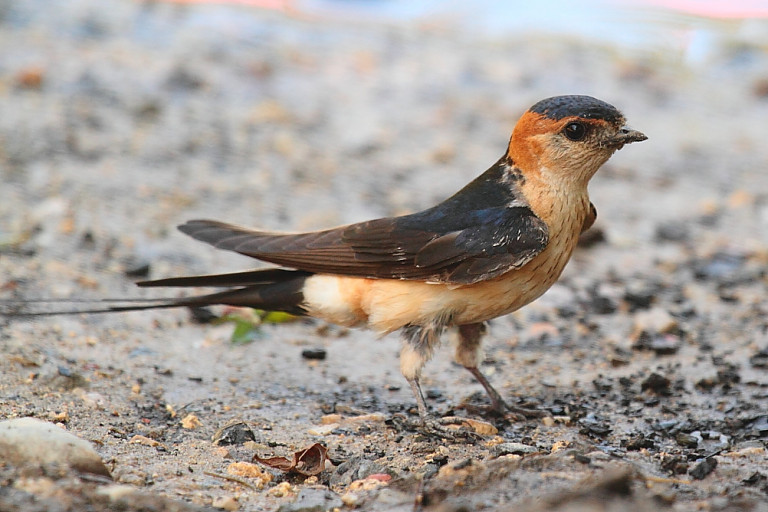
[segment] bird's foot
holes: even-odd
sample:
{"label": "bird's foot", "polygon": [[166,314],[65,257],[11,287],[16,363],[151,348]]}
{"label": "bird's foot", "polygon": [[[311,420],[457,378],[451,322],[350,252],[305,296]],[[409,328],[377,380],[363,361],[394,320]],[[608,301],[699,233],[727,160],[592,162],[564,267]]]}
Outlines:
{"label": "bird's foot", "polygon": [[548,412],[538,409],[526,408],[508,405],[506,405],[506,415],[512,415],[522,419],[521,421],[532,418],[540,418],[548,416]]}
{"label": "bird's foot", "polygon": [[456,442],[476,442],[482,438],[482,433],[478,432],[471,424],[465,422],[460,418],[453,417],[437,418],[431,416],[426,418],[420,418],[416,430],[425,436]]}
{"label": "bird's foot", "polygon": [[521,422],[529,419],[545,417],[549,414],[546,411],[537,409],[514,406],[508,404],[499,397],[498,400],[492,401],[491,405],[478,405],[464,404],[457,407],[466,411],[470,414],[486,417],[496,418],[516,422]]}
{"label": "bird's foot", "polygon": [[407,431],[419,434],[426,438],[440,441],[463,442],[469,442],[473,443],[482,438],[482,435],[468,423],[461,418],[452,417],[440,418],[429,415],[416,418],[409,418],[398,414],[387,421],[387,424],[399,431]]}

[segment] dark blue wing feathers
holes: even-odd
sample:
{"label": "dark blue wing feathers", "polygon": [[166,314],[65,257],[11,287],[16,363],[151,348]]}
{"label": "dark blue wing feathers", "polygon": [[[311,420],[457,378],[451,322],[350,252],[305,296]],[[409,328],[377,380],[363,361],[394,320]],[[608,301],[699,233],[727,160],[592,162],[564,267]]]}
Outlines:
{"label": "dark blue wing feathers", "polygon": [[469,284],[490,279],[524,265],[544,249],[548,242],[548,227],[529,209],[516,186],[502,175],[509,170],[506,163],[502,160],[452,197],[432,208],[406,216],[378,219],[324,231],[296,234],[284,234],[255,231],[213,221],[191,221],[181,226],[181,230],[193,237],[219,247],[297,270],[372,278],[406,279],[459,284]]}

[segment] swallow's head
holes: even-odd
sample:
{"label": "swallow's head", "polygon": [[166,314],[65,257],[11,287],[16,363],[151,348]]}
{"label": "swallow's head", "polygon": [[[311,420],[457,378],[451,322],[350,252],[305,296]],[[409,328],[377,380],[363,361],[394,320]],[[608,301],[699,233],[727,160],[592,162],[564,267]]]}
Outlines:
{"label": "swallow's head", "polygon": [[598,169],[617,150],[630,143],[648,139],[644,134],[628,127],[622,113],[612,105],[589,96],[571,95],[547,98],[533,105],[521,118],[514,129],[510,142],[509,155],[513,162],[524,172],[545,172],[555,177],[562,177],[575,181],[586,183]]}

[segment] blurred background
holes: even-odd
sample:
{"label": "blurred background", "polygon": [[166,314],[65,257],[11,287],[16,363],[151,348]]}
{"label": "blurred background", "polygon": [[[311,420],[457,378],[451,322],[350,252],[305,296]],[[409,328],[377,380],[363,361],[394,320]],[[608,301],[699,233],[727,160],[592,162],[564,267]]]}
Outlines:
{"label": "blurred background", "polygon": [[210,217],[267,228],[307,229],[414,211],[448,196],[499,158],[518,115],[542,97],[573,93],[594,95],[623,109],[631,124],[649,135],[651,141],[619,153],[592,185],[603,228],[616,246],[641,249],[619,257],[650,261],[643,249],[663,223],[740,208],[727,231],[738,245],[762,244],[768,238],[764,130],[768,104],[768,8],[765,2],[666,1],[492,2],[367,0],[112,1],[97,0],[0,2],[0,172],[3,180],[0,220],[0,247],[42,251],[52,259],[68,259],[84,236],[103,249],[112,248],[128,259],[183,266],[242,265],[242,259],[215,254],[172,232],[174,224],[191,217]]}
{"label": "blurred background", "polygon": [[[766,1],[649,0],[643,1],[273,0],[205,1],[119,0],[0,0],[0,299],[140,296],[135,279],[242,270],[256,266],[253,260],[206,246],[175,231],[177,223],[202,217],[273,230],[306,230],[411,212],[436,204],[485,170],[503,154],[516,119],[532,104],[552,95],[589,94],[615,105],[648,140],[617,152],[592,180],[589,193],[599,213],[589,246],[579,248],[559,283],[533,305],[491,323],[484,371],[507,398],[570,417],[555,424],[499,422],[500,435],[564,466],[540,465],[541,479],[503,487],[488,478],[490,502],[527,498],[556,490],[552,482],[580,482],[617,453],[635,464],[627,475],[685,473],[698,459],[717,452],[721,465],[710,478],[679,486],[679,480],[635,480],[637,511],[677,501],[678,511],[701,507],[692,500],[763,500],[763,481],[768,335],[768,6]],[[262,327],[248,344],[231,344],[232,325],[196,325],[184,310],[117,315],[80,315],[10,323],[0,318],[0,415],[46,417],[99,444],[100,453],[113,464],[117,481],[207,505],[235,491],[209,472],[224,472],[230,455],[209,444],[216,429],[232,419],[247,419],[265,445],[301,447],[319,438],[310,429],[338,405],[379,414],[406,414],[414,402],[397,368],[398,339],[304,322]],[[337,459],[373,460],[399,475],[430,469],[429,449],[409,431],[393,441],[390,428],[379,422],[322,436]],[[486,403],[478,387],[445,349],[427,366],[423,380],[431,405],[441,412],[463,402]],[[500,461],[489,446],[460,444],[437,450],[434,461]],[[275,510],[277,497],[255,492],[237,495],[245,509]],[[167,444],[162,452],[126,442],[136,432]],[[192,430],[178,425],[181,410],[198,415],[203,426]],[[302,359],[303,349],[323,349],[324,361]],[[571,443],[590,456],[575,461],[563,447]],[[726,457],[721,438],[742,453]],[[402,510],[413,510],[414,495],[404,495]],[[367,510],[390,509],[374,502]]]}

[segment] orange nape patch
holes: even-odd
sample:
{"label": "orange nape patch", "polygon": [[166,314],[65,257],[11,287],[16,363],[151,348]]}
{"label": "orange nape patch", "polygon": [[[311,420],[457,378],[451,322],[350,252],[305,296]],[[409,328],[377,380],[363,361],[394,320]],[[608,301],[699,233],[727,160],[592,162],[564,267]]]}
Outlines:
{"label": "orange nape patch", "polygon": [[512,162],[527,175],[537,173],[540,165],[541,146],[544,142],[539,135],[554,133],[560,122],[552,120],[541,114],[534,113],[529,111],[522,116],[514,128],[510,139],[507,153]]}

